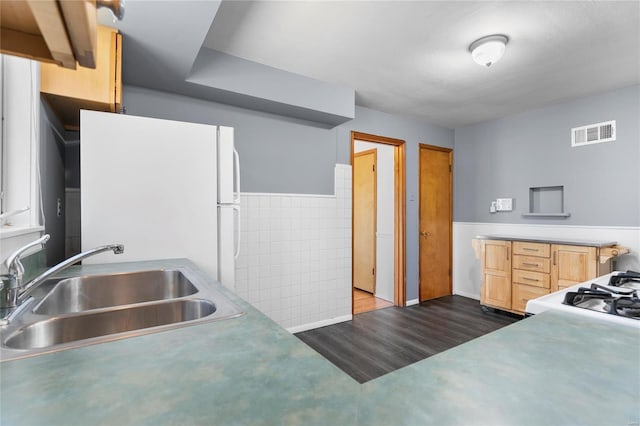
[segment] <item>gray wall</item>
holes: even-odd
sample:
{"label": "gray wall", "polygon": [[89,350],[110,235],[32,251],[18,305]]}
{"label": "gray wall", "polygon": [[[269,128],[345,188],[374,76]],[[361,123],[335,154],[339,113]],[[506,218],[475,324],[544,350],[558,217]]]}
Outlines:
{"label": "gray wall", "polygon": [[[68,188],[80,188],[80,147],[79,143],[68,143],[65,146],[65,186]],[[65,140],[69,142],[69,138]]]}
{"label": "gray wall", "polygon": [[334,167],[335,163],[350,164],[350,134],[352,130],[406,140],[407,219],[407,299],[417,298],[418,258],[418,210],[417,197],[418,143],[425,143],[453,148],[454,131],[409,118],[383,113],[365,108],[356,107],[355,119],[332,129],[321,128],[311,123],[197,99],[126,85],[123,90],[123,102],[128,114],[203,123],[234,126],[236,134],[236,143],[242,162],[242,192],[325,194],[334,194]]}
{"label": "gray wall", "polygon": [[[43,208],[45,220],[45,232],[51,235],[50,239],[45,246],[46,262],[49,267],[63,261],[65,257],[65,213],[64,209],[65,193],[64,143],[53,131],[51,124],[56,125],[59,132],[62,128],[53,113],[42,100],[40,110],[41,176],[43,200]],[[57,216],[57,199],[62,200],[62,216]]]}
{"label": "gray wall", "polygon": [[333,194],[333,168],[335,163],[336,141],[334,131],[312,126],[290,119],[193,98],[156,91],[133,86],[124,86],[123,91],[123,103],[126,108],[127,114],[234,127],[236,145],[242,164],[241,173],[242,192]]}
{"label": "gray wall", "polygon": [[[511,116],[485,123],[455,129],[454,174],[454,220],[462,222],[536,223],[596,226],[640,226],[640,85],[617,90]],[[564,209],[572,215],[566,219],[523,218],[521,214],[529,211],[528,190],[531,187],[564,185]],[[571,147],[571,128],[611,120],[617,120],[617,141],[574,148]],[[514,198],[514,212],[489,213],[490,201],[498,198]]]}

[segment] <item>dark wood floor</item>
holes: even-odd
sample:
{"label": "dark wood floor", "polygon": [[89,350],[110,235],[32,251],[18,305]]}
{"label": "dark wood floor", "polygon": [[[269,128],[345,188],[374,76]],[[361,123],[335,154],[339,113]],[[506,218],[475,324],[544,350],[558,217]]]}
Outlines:
{"label": "dark wood floor", "polygon": [[353,320],[296,334],[296,336],[355,379],[361,383],[368,381],[503,327],[517,321],[519,317],[505,313],[483,312],[478,301],[460,296],[448,296],[405,308],[391,307],[355,315]]}

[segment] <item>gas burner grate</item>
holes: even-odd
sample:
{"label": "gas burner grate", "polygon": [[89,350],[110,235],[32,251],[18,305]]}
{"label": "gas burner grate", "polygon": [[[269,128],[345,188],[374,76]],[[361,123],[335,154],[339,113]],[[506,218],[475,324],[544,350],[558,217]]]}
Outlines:
{"label": "gas burner grate", "polygon": [[593,283],[590,288],[580,287],[576,292],[566,292],[564,299],[563,304],[571,306],[610,314],[640,320],[640,298],[638,298],[636,291],[624,291],[608,289],[604,286]]}
{"label": "gas burner grate", "polygon": [[608,309],[607,308],[607,312],[611,314],[623,316],[638,319],[640,319],[640,299],[636,298],[626,297],[620,297],[622,298],[606,299],[604,301]]}
{"label": "gas burner grate", "polygon": [[619,286],[625,283],[630,282],[640,282],[640,272],[628,270],[628,271],[610,277],[609,284],[611,286]]}

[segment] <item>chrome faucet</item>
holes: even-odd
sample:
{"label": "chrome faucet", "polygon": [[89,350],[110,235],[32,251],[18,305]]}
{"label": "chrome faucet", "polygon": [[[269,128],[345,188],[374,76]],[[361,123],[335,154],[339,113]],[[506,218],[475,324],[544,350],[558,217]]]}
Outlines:
{"label": "chrome faucet", "polygon": [[0,309],[6,310],[7,309],[12,310],[19,307],[29,296],[38,287],[48,278],[54,274],[62,271],[82,260],[88,257],[110,250],[115,254],[120,254],[124,252],[124,246],[121,244],[115,244],[102,246],[91,249],[71,257],[52,267],[47,270],[23,285],[22,281],[24,272],[24,268],[21,262],[20,257],[25,251],[40,244],[44,245],[48,240],[50,236],[47,234],[39,239],[17,250],[8,257],[4,263],[8,273],[0,275]]}
{"label": "chrome faucet", "polygon": [[14,308],[17,304],[19,291],[22,286],[22,279],[24,272],[24,267],[21,261],[22,254],[28,250],[39,245],[44,245],[50,238],[50,234],[45,234],[44,236],[16,250],[8,256],[3,265],[7,271],[0,276],[0,309],[9,308]]}

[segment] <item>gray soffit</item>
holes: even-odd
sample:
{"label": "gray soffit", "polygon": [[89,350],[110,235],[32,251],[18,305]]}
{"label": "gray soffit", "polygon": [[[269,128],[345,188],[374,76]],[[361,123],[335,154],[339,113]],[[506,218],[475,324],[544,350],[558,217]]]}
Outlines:
{"label": "gray soffit", "polygon": [[322,127],[332,127],[353,119],[355,115],[355,91],[347,87],[328,83],[271,67],[212,50],[202,46],[220,5],[220,1],[127,1],[124,20],[115,22],[106,10],[99,11],[99,21],[104,25],[118,28],[123,35],[123,83],[159,90],[285,116],[318,124]]}
{"label": "gray soffit", "polygon": [[226,92],[226,96],[220,99],[222,102],[306,120],[315,121],[336,126],[354,118],[355,114],[355,94],[354,90],[277,69],[205,48],[202,48],[186,81]]}

